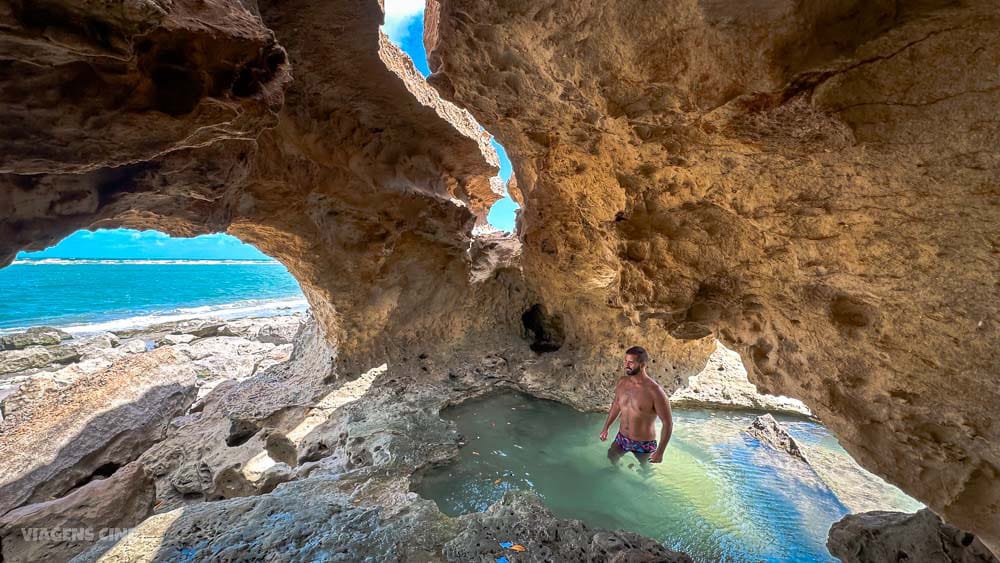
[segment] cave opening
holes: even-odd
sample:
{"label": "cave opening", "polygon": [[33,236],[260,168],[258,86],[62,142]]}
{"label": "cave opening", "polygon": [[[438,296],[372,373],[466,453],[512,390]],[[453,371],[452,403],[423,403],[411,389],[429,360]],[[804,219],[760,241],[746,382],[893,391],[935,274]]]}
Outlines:
{"label": "cave opening", "polygon": [[[310,310],[299,284],[284,265],[234,237],[220,234],[181,239],[153,230],[101,229],[77,231],[46,250],[18,253],[10,265],[0,269],[0,289],[6,304],[0,311],[0,422],[12,426],[31,418],[36,410],[45,408],[55,390],[86,388],[93,377],[104,383],[141,376],[143,371],[179,364],[197,375],[196,386],[177,399],[176,407],[200,412],[204,405],[194,399],[206,396],[219,384],[243,380],[291,358],[292,342]],[[152,397],[171,392],[167,381],[152,380],[132,388],[146,390]],[[133,396],[128,400],[142,404],[144,396]],[[164,408],[173,408],[174,401],[164,401]],[[145,389],[146,384],[162,389]]]}
{"label": "cave opening", "polygon": [[517,228],[517,219],[521,206],[513,198],[510,192],[511,181],[514,177],[512,165],[507,155],[506,150],[495,137],[491,137],[491,142],[498,155],[500,166],[499,176],[504,186],[504,197],[493,204],[487,217],[489,224],[502,231],[509,233],[515,232]]}
{"label": "cave opening", "polygon": [[18,253],[10,265],[0,270],[0,284],[9,303],[0,313],[0,333],[18,332],[34,326],[55,326],[70,334],[89,334],[112,331],[123,331],[165,322],[177,322],[200,317],[235,318],[242,316],[262,316],[306,311],[306,301],[298,282],[281,263],[230,235],[218,234],[186,238],[173,237],[156,230],[100,229],[95,231],[79,230],[45,250]]}
{"label": "cave opening", "polygon": [[[423,41],[425,0],[387,0],[384,4],[384,21],[381,29],[391,41],[409,56],[418,72],[425,78],[431,74]],[[486,217],[487,225],[478,227],[475,234],[497,230],[512,234],[516,229],[517,216],[520,205],[511,195],[509,189],[513,175],[513,168],[505,149],[494,135],[487,131],[490,137],[490,142],[497,154],[499,163],[498,181],[503,187],[503,197],[492,205]]]}
{"label": "cave opening", "polygon": [[565,331],[563,319],[560,315],[550,313],[543,304],[534,304],[522,314],[521,318],[526,334],[531,338],[530,349],[539,354],[558,351],[562,347],[565,340]]}

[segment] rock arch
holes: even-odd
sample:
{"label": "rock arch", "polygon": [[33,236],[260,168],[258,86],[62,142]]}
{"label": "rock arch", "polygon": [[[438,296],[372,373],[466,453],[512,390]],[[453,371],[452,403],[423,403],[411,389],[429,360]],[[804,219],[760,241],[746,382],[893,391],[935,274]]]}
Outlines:
{"label": "rock arch", "polygon": [[[296,6],[261,3],[251,14],[238,4],[176,4],[171,12],[120,16],[89,5],[78,10],[56,4],[40,20],[25,7],[10,14],[16,29],[6,37],[15,45],[4,55],[12,69],[31,68],[49,104],[32,103],[29,92],[11,87],[3,103],[10,122],[24,124],[4,137],[2,260],[8,263],[18,249],[45,247],[78,228],[122,227],[154,228],[180,237],[225,230],[284,262],[298,279],[330,338],[338,342],[344,363],[353,357],[349,350],[383,349],[393,340],[391,325],[408,326],[413,334],[434,332],[434,324],[470,322],[440,318],[455,311],[414,315],[430,299],[466,301],[470,231],[499,196],[496,154],[469,114],[440,99],[416,72],[408,58],[378,33],[381,14],[376,5],[320,5],[300,1]],[[98,91],[125,76],[134,92],[159,76],[168,92],[149,96],[174,99],[172,109],[138,103],[109,92],[102,101],[68,92],[64,73],[79,66],[90,69],[78,87]],[[38,61],[39,52],[21,53],[41,41],[50,60]],[[150,57],[163,64],[148,70],[145,53],[169,53]],[[11,73],[6,83],[20,85],[26,80]],[[263,69],[247,53],[262,53]],[[57,28],[67,34],[58,41],[49,37]],[[58,153],[42,154],[49,145],[62,147]],[[212,27],[227,30],[228,34],[209,33]],[[73,134],[56,141],[64,128]]]}
{"label": "rock arch", "polygon": [[[991,2],[814,3],[627,2],[610,9],[605,3],[428,1],[425,30],[433,85],[446,102],[417,76],[406,58],[379,35],[379,2],[178,2],[110,13],[99,4],[72,5],[55,0],[4,11],[0,160],[0,263],[85,227],[154,228],[175,235],[228,231],[284,262],[298,279],[348,372],[420,352],[456,361],[494,351],[544,378],[549,396],[580,387],[597,405],[604,402],[620,352],[639,340],[651,351],[663,381],[672,387],[704,365],[714,333],[742,355],[761,390],[801,398],[830,426],[858,460],[996,548],[1000,545],[999,424],[994,415],[1000,400],[997,321],[999,127],[995,119],[1000,18]],[[472,116],[499,136],[515,165],[522,245],[470,235],[498,195],[495,156]],[[560,347],[541,356],[530,350],[520,315],[538,302],[560,318]]]}

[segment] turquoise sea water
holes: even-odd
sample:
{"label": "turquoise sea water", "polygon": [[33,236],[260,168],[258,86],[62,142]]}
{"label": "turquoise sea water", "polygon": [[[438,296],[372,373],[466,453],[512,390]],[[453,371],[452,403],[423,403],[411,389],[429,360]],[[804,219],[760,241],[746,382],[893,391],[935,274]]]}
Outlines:
{"label": "turquoise sea water", "polygon": [[306,303],[297,282],[282,264],[274,261],[232,260],[81,260],[44,259],[40,260],[18,260],[0,271],[0,331],[5,332],[37,325],[59,326],[75,334],[128,328],[187,318],[262,316],[305,310]]}
{"label": "turquoise sea water", "polygon": [[[824,547],[830,525],[851,511],[810,466],[768,448],[741,433],[759,413],[703,409],[674,409],[674,433],[661,464],[641,464],[629,453],[613,465],[606,454],[614,429],[605,443],[598,440],[605,414],[578,412],[562,404],[504,391],[469,401],[442,412],[442,417],[454,420],[465,442],[455,462],[426,471],[416,482],[414,491],[435,501],[444,513],[454,515],[485,510],[508,490],[534,490],[557,517],[579,519],[594,527],[631,530],[662,541],[666,546],[690,554],[696,561],[771,562],[836,562]],[[829,462],[830,457],[843,456],[841,464],[853,463],[824,426],[803,418],[775,415],[793,437]],[[914,510],[920,505],[900,493],[900,498],[886,503],[885,510]]]}

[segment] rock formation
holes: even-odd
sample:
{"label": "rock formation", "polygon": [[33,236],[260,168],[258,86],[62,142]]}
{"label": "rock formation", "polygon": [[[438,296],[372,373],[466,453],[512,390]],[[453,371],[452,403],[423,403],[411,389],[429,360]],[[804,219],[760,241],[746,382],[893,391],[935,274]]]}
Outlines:
{"label": "rock formation", "polygon": [[[490,352],[525,356],[540,379],[558,370],[568,392],[595,375],[607,380],[609,355],[617,356],[627,341],[585,342],[572,331],[557,338],[566,348],[540,362],[523,345],[524,313],[539,302],[526,291],[509,245],[488,250],[470,234],[503,191],[496,178],[497,158],[486,135],[468,113],[441,99],[415,70],[407,57],[378,33],[381,12],[376,2],[320,5],[302,0],[294,4],[259,2],[259,19],[250,19],[274,31],[281,48],[265,32],[258,49],[276,49],[274,73],[255,73],[260,92],[243,98],[231,89],[201,88],[196,106],[246,104],[243,114],[259,114],[262,93],[284,88],[283,111],[252,123],[257,129],[252,142],[222,126],[206,127],[197,110],[169,115],[174,124],[156,134],[178,133],[154,155],[139,159],[98,144],[87,149],[106,152],[93,158],[118,165],[74,167],[20,166],[13,153],[0,178],[0,208],[9,209],[0,225],[0,261],[9,260],[17,249],[40,248],[81,227],[155,228],[179,236],[224,230],[252,243],[286,264],[299,281],[331,341],[336,342],[342,370],[364,371],[381,362],[426,354],[479,357]],[[654,347],[664,383],[671,386],[701,368],[709,343]],[[117,45],[127,55],[144,48],[168,52],[168,35],[122,32]],[[207,17],[240,10],[237,3],[174,3],[174,12]],[[123,105],[123,120],[137,126],[159,127],[163,113],[142,105]],[[75,43],[100,42],[89,31],[59,19],[76,17],[55,9],[45,24],[62,28]],[[180,52],[184,68],[200,76],[212,73],[199,53]],[[92,63],[94,49],[72,51],[77,67]],[[214,138],[192,146],[181,133],[192,129]],[[126,12],[114,18],[137,18],[123,27],[144,30],[142,15]],[[220,37],[219,50],[252,30],[240,28],[233,37]],[[144,139],[140,131],[121,131],[122,138]],[[601,404],[611,383],[600,380]],[[60,90],[54,88],[48,96],[65,104]],[[43,25],[36,41],[50,41]],[[628,341],[638,341],[639,332],[629,328]],[[14,9],[10,18],[28,17]],[[494,251],[509,258],[493,259]]]}
{"label": "rock formation", "polygon": [[694,563],[691,557],[667,549],[657,542],[634,533],[594,530],[578,521],[554,520],[549,512],[535,496],[509,492],[486,511],[461,518],[463,527],[454,539],[445,544],[443,550],[448,559],[454,561],[493,561],[497,543],[514,539],[526,549],[527,561],[603,561],[626,562],[655,561],[665,563]]}
{"label": "rock formation", "polygon": [[563,2],[484,3],[467,0],[430,0],[424,31],[432,83],[444,97],[468,109],[507,148],[524,204],[519,221],[525,283],[577,339],[607,342],[622,333],[621,324],[685,339],[714,335],[740,353],[760,391],[802,399],[861,463],[935,509],[951,524],[976,532],[995,549],[1000,549],[1000,420],[994,415],[1000,402],[998,270],[1000,230],[1000,125],[995,118],[1000,96],[1000,14],[994,2],[731,2]]}
{"label": "rock formation", "polygon": [[155,477],[156,499],[152,515],[126,537],[94,542],[73,561],[161,561],[216,557],[237,560],[261,560],[261,554],[279,554],[289,560],[392,558],[403,560],[464,561],[505,554],[497,542],[513,537],[527,548],[527,560],[622,556],[627,560],[690,561],[686,556],[665,549],[656,541],[629,533],[592,529],[576,521],[555,518],[533,495],[508,496],[488,511],[454,518],[442,514],[433,502],[410,492],[415,471],[455,458],[460,437],[453,424],[442,419],[438,412],[448,405],[494,389],[498,381],[516,387],[517,369],[502,362],[456,370],[437,365],[430,357],[419,361],[423,368],[382,366],[358,377],[337,377],[332,351],[315,322],[302,330],[291,361],[226,387],[218,387],[208,396],[204,408],[178,421],[170,435],[135,461]]}
{"label": "rock formation", "polygon": [[[178,362],[190,361],[189,367],[196,375],[197,396],[200,400],[217,385],[227,380],[242,380],[289,359],[293,340],[303,321],[299,314],[275,317],[235,319],[231,321],[204,319],[169,323],[143,328],[69,338],[53,345],[31,345],[19,350],[0,350],[0,421],[26,408],[38,408],[37,404],[51,399],[45,395],[58,389],[66,389],[83,378],[96,374],[129,356],[167,347],[178,354]],[[11,341],[23,342],[36,336],[39,331],[29,331],[7,335]],[[80,391],[79,386],[67,390],[71,395]]]}
{"label": "rock formation", "polygon": [[98,540],[106,538],[115,538],[141,522],[152,513],[155,493],[152,480],[141,464],[133,461],[107,478],[91,481],[63,497],[18,508],[0,517],[0,533],[4,561],[12,563],[26,563],[49,560],[66,561]]}
{"label": "rock formation", "polygon": [[25,348],[29,346],[42,346],[59,344],[63,340],[67,339],[71,337],[68,333],[52,327],[33,327],[21,333],[10,334],[0,337],[0,350],[17,350]]}
{"label": "rock formation", "polygon": [[0,515],[29,501],[35,503],[60,498],[94,480],[106,477],[135,459],[153,444],[163,438],[171,420],[185,412],[195,398],[195,371],[179,354],[169,348],[125,359],[108,368],[65,387],[53,387],[45,390],[28,405],[17,410],[0,424]]}
{"label": "rock formation", "polygon": [[998,559],[992,555],[977,537],[942,522],[940,518],[927,508],[912,514],[880,511],[848,515],[831,527],[827,544],[829,551],[844,563],[875,563],[908,561],[932,563],[997,563]]}
{"label": "rock formation", "polygon": [[[740,354],[759,390],[802,399],[859,461],[995,548],[1000,548],[1000,451],[998,321],[1000,123],[994,117],[1000,97],[1000,15],[993,0],[829,3],[763,2],[503,2],[429,0],[424,28],[434,91],[379,31],[379,2],[188,0],[134,4],[7,1],[0,10],[4,139],[0,159],[0,263],[8,263],[19,249],[39,249],[82,227],[154,228],[176,235],[228,231],[284,262],[298,279],[336,356],[336,377],[355,377],[383,363],[418,374],[469,364],[496,371],[531,392],[588,406],[605,404],[623,348],[640,341],[653,353],[653,372],[671,391],[704,366],[715,336]],[[510,154],[517,179],[507,187],[522,204],[517,245],[477,239],[471,233],[500,193],[495,156],[476,120],[498,136]],[[219,495],[217,466],[191,495]],[[282,439],[256,436],[279,453]],[[251,490],[271,486],[256,475]],[[225,394],[261,391],[240,385]],[[269,390],[295,382],[277,377]]]}
{"label": "rock formation", "polygon": [[783,452],[808,464],[808,460],[797,442],[770,414],[757,416],[745,432],[745,434],[759,441],[764,445],[778,451]]}

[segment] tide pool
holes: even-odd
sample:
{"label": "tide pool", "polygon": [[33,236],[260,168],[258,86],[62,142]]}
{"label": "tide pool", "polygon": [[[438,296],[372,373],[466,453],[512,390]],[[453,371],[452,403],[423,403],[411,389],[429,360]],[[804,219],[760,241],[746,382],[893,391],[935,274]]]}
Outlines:
{"label": "tide pool", "polygon": [[[429,470],[417,478],[414,491],[436,502],[444,513],[454,515],[484,510],[511,489],[534,490],[557,517],[579,519],[595,527],[634,531],[662,541],[667,547],[688,553],[697,561],[836,561],[824,548],[830,525],[850,511],[811,467],[740,434],[759,413],[700,409],[674,409],[674,433],[661,464],[642,465],[629,453],[613,466],[606,456],[615,429],[604,443],[597,438],[606,415],[598,413],[580,413],[564,405],[510,392],[499,392],[447,409],[441,416],[455,421],[466,443],[454,463]],[[807,450],[824,451],[846,463],[853,463],[825,428],[809,419],[775,416]],[[885,483],[886,510],[916,510],[921,505]]]}

